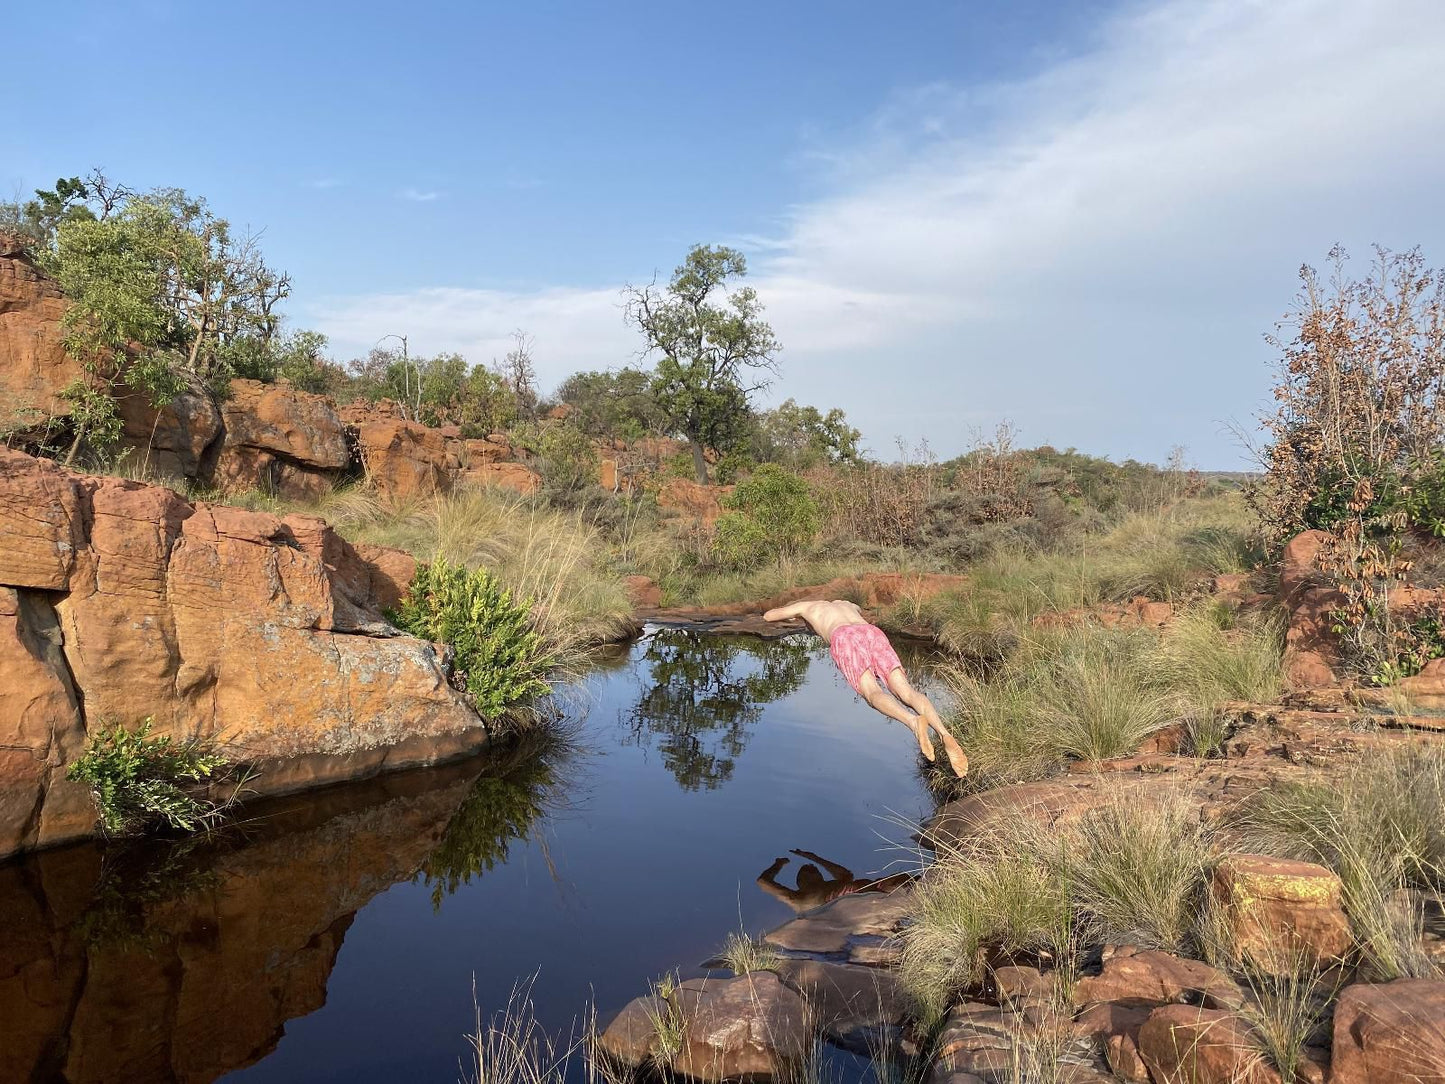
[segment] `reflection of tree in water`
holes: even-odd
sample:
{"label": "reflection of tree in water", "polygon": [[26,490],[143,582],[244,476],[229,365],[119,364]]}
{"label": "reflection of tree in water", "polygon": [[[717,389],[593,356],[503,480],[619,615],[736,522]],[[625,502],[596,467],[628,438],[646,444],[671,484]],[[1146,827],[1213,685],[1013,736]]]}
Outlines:
{"label": "reflection of tree in water", "polygon": [[[725,637],[681,630],[663,630],[651,637],[640,663],[645,689],[629,715],[634,741],[654,740],[665,765],[685,790],[713,789],[731,777],[735,761],[745,748],[751,724],[761,715],[761,707],[800,689],[813,654],[808,638],[767,640],[750,637]],[[743,673],[748,660],[760,663],[752,673]]]}
{"label": "reflection of tree in water", "polygon": [[432,887],[432,907],[439,909],[444,898],[507,860],[511,843],[531,841],[533,828],[562,795],[566,784],[560,770],[574,750],[566,736],[547,730],[524,735],[505,768],[489,771],[479,777],[447,825],[441,839],[413,877]]}

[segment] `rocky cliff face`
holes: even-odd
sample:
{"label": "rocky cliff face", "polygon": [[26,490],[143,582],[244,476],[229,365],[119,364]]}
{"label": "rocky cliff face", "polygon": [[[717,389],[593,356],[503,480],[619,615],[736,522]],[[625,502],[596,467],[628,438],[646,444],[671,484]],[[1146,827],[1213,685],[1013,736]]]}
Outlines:
{"label": "rocky cliff face", "polygon": [[0,854],[89,835],[95,818],[86,793],[64,780],[65,767],[83,751],[87,733],[111,723],[154,719],[154,733],[215,741],[232,760],[257,764],[256,792],[272,793],[455,756],[486,741],[481,720],[449,683],[435,645],[397,634],[380,617],[380,607],[394,601],[411,566],[404,554],[359,552],[315,517],[278,517],[186,500],[169,489],[114,478],[77,475],[51,462],[0,449],[0,519],[6,526],[0,553],[0,797]]}

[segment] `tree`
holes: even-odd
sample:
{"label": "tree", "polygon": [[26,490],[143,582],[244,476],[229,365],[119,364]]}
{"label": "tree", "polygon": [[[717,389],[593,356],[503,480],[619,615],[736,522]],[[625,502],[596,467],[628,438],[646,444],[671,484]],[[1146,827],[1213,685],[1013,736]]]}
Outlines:
{"label": "tree", "polygon": [[769,325],[761,317],[762,307],[752,287],[727,288],[729,282],[746,276],[746,260],[739,251],[721,246],[696,245],[674,273],[664,293],[650,286],[625,290],[627,320],[641,330],[646,340],[646,351],[660,354],[651,390],[669,429],[690,442],[697,481],[707,484],[706,447],[724,451],[745,434],[749,395],[768,386],[767,374],[777,371],[776,355],[780,347]]}
{"label": "tree", "polygon": [[38,192],[36,221],[53,225],[53,239],[37,256],[72,302],[65,317],[66,348],[86,366],[88,377],[67,390],[67,398],[87,407],[72,414],[74,437],[66,462],[72,461],[82,442],[118,432],[100,405],[118,382],[149,394],[154,406],[162,406],[188,387],[223,391],[239,362],[244,365],[269,350],[280,321],[274,307],[290,293],[290,278],[265,264],[254,237],[233,238],[228,222],[213,215],[204,202],[174,188],[137,196],[96,176],[87,181],[58,182],[56,192]]}
{"label": "tree", "polygon": [[666,422],[652,394],[653,372],[625,366],[617,371],[588,371],[571,374],[557,389],[557,399],[573,408],[575,424],[591,437],[637,439],[649,434],[660,433]]}
{"label": "tree", "polygon": [[531,353],[533,340],[519,328],[511,334],[515,345],[493,369],[510,390],[517,412],[527,418],[535,418],[538,399],[536,388],[536,373]]}
{"label": "tree", "polygon": [[793,470],[805,470],[823,463],[832,465],[855,464],[858,460],[859,431],[849,425],[843,411],[836,407],[824,414],[813,406],[800,406],[791,397],[778,407],[757,415],[754,439],[754,454],[758,462],[777,462]]}

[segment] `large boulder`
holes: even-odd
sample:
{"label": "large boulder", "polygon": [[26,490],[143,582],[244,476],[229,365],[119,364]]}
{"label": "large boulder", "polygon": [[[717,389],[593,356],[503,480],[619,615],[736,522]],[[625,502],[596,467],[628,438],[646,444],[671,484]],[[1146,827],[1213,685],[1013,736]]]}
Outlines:
{"label": "large boulder", "polygon": [[[48,462],[0,449],[0,510],[17,529],[0,558],[0,581],[11,626],[0,620],[0,651],[26,679],[0,705],[0,732],[18,735],[0,775],[0,793],[34,794],[40,778],[43,792],[23,817],[8,805],[0,813],[0,843],[14,849],[88,833],[94,817],[79,822],[58,779],[91,728],[152,718],[156,734],[213,741],[233,760],[267,765],[249,787],[260,792],[278,791],[456,756],[485,742],[485,730],[475,712],[451,685],[436,647],[395,633],[378,611],[398,598],[411,567],[393,555],[377,568],[316,518],[275,516],[216,505],[192,504],[168,489],[123,480],[72,475]],[[84,713],[64,708],[67,681]]]}
{"label": "large boulder", "polygon": [[[804,999],[771,972],[759,971],[729,979],[694,979],[681,983],[666,1001],[658,993],[629,1002],[598,1039],[601,1050],[614,1059],[636,1069],[652,1064],[700,1081],[771,1080],[794,1071],[806,1055],[812,1040]],[[668,1051],[660,1038],[656,1020],[671,1021],[676,1049]]]}
{"label": "large boulder", "polygon": [[1333,1021],[1333,1049],[1330,1084],[1445,1084],[1445,982],[1421,979],[1405,979],[1383,984],[1358,984],[1347,987],[1337,1001]]}
{"label": "large boulder", "polygon": [[72,406],[59,395],[67,386],[85,375],[82,365],[66,352],[61,321],[68,306],[56,284],[38,269],[15,240],[0,235],[0,430],[26,430],[39,428],[51,416],[68,416]]}
{"label": "large boulder", "polygon": [[1343,958],[1354,944],[1349,921],[1343,907],[1343,885],[1337,874],[1317,864],[1258,855],[1231,855],[1219,861],[1212,878],[1213,893],[1228,926],[1232,951],[1239,962],[1251,964],[1255,969],[1285,975],[1306,960],[1311,966],[1326,966]]}
{"label": "large boulder", "polygon": [[367,421],[356,427],[357,443],[367,477],[373,486],[383,495],[397,502],[445,492],[451,488],[452,472],[448,468],[449,451],[447,439],[439,431],[414,422],[400,421]]}
{"label": "large boulder", "polygon": [[1080,1005],[1107,1002],[1125,1002],[1139,1004],[1195,1003],[1221,1009],[1237,1009],[1244,999],[1238,986],[1224,973],[1200,961],[1180,958],[1161,950],[1122,946],[1107,949],[1102,971],[1097,975],[1082,977],[1074,987],[1074,1001]]}
{"label": "large boulder", "polygon": [[682,517],[694,520],[707,527],[713,526],[723,513],[722,498],[733,492],[734,486],[703,485],[686,478],[671,478],[657,492],[657,503],[660,508]]}
{"label": "large boulder", "polygon": [[1188,1005],[1170,1005],[1155,1010],[1138,1031],[1139,1056],[1156,1081],[1183,1084],[1282,1084],[1279,1072],[1264,1059],[1259,1045],[1242,1019],[1227,1012]]}
{"label": "large boulder", "polygon": [[1334,613],[1345,601],[1343,594],[1324,577],[1320,562],[1332,543],[1332,536],[1323,531],[1311,530],[1297,535],[1285,546],[1280,563],[1280,597],[1289,615],[1284,656],[1285,674],[1292,688],[1301,689],[1327,687],[1337,683],[1335,668],[1339,658],[1338,641],[1332,630]]}
{"label": "large boulder", "polygon": [[343,425],[331,400],[323,396],[307,393],[285,384],[267,384],[252,380],[236,379],[231,382],[229,398],[222,405],[227,447],[248,447],[270,452],[301,465],[321,470],[341,471],[348,466],[349,456]]}
{"label": "large boulder", "polygon": [[201,478],[206,468],[207,454],[222,432],[222,416],[210,394],[204,390],[185,390],[161,408],[155,407],[147,394],[121,386],[116,389],[117,411],[122,423],[122,439],[131,451],[132,463],[147,465],[161,476],[190,479]]}
{"label": "large boulder", "polygon": [[313,499],[328,492],[351,461],[344,425],[333,403],[325,397],[304,392],[285,384],[267,384],[252,380],[238,379],[231,381],[229,396],[221,407],[225,436],[216,459],[212,480],[226,490],[257,489],[293,498]]}

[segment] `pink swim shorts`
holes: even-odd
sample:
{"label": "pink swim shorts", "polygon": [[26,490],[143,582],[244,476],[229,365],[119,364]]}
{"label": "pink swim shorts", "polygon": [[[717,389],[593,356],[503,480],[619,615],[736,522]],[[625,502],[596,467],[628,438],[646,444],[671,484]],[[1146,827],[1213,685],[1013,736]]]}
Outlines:
{"label": "pink swim shorts", "polygon": [[871,670],[880,684],[886,686],[887,677],[893,669],[901,667],[901,662],[884,632],[875,625],[861,623],[844,625],[835,630],[829,644],[832,658],[853,689],[859,691],[859,684],[864,673]]}

